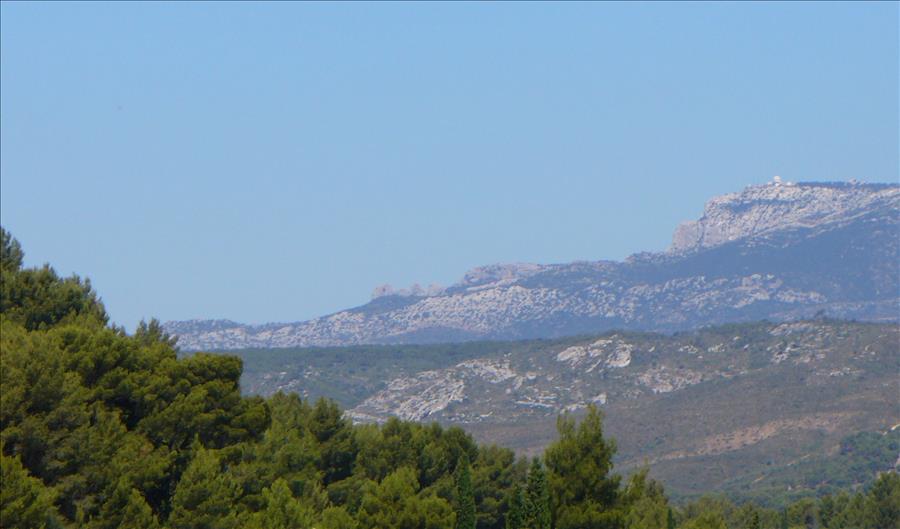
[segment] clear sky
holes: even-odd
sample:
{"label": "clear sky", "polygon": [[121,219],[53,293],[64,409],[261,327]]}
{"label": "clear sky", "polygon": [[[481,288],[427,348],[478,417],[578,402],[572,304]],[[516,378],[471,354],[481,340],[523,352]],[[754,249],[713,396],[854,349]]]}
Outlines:
{"label": "clear sky", "polygon": [[489,3],[438,4],[136,3],[3,3],[0,7],[0,222],[23,243],[27,264],[51,263],[61,272],[90,276],[115,321],[132,328],[141,319],[230,318],[242,322],[297,321],[365,303],[376,284],[453,283],[473,266],[498,262],[553,262],[623,258],[634,251],[666,249],[676,223],[699,216],[708,197],[772,179],[897,181],[898,169],[898,3],[585,4]]}

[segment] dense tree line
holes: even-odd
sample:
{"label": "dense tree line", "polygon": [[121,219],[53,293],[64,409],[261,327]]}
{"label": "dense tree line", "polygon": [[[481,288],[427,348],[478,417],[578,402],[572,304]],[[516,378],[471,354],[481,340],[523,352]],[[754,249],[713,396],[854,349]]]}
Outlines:
{"label": "dense tree line", "polygon": [[155,321],[140,325],[132,335],[109,323],[103,305],[86,280],[59,277],[51,267],[23,268],[20,245],[2,228],[0,304],[0,462],[2,469],[0,528],[33,528],[304,529],[673,529],[853,528],[883,529],[900,528],[900,477],[885,473],[870,490],[798,502],[779,512],[708,497],[680,508],[670,505],[662,486],[642,470],[624,482],[611,468],[616,444],[603,435],[602,414],[592,406],[580,421],[565,415],[558,420],[559,439],[530,462],[498,446],[479,446],[462,429],[391,420],[381,425],[353,425],[331,400],[308,401],[283,392],[266,399],[240,395],[241,361],[231,356],[200,354],[180,359],[174,344]]}

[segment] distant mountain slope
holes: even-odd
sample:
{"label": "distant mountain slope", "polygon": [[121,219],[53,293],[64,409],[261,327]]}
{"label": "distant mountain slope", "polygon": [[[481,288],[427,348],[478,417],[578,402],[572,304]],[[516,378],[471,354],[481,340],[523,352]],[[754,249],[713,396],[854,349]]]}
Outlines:
{"label": "distant mountain slope", "polygon": [[897,321],[900,286],[900,184],[790,183],[775,182],[715,198],[707,204],[702,219],[679,226],[669,252],[637,254],[622,262],[601,261],[548,265],[524,264],[486,266],[468,272],[460,283],[443,290],[429,289],[382,296],[363,306],[305,322],[251,326],[220,320],[199,320],[166,323],[167,331],[178,336],[184,350],[380,343],[429,343],[481,339],[516,339],[594,333],[615,328],[661,331],[683,330],[705,325],[763,319],[788,320],[824,313],[833,317],[881,321]]}
{"label": "distant mountain slope", "polygon": [[769,492],[826,490],[860,483],[897,462],[896,437],[867,466],[840,456],[845,438],[862,432],[885,432],[900,422],[900,329],[897,325],[811,320],[786,323],[733,324],[672,335],[618,331],[597,336],[525,341],[298,349],[263,349],[235,351],[244,361],[243,389],[248,392],[266,394],[281,390],[295,391],[309,398],[325,396],[338,400],[358,422],[383,421],[389,417],[460,425],[480,439],[535,453],[555,438],[554,419],[563,411],[578,413],[591,401],[605,410],[607,431],[619,442],[618,467],[628,470],[649,462],[654,472],[677,497],[718,489],[740,496],[763,496]]}

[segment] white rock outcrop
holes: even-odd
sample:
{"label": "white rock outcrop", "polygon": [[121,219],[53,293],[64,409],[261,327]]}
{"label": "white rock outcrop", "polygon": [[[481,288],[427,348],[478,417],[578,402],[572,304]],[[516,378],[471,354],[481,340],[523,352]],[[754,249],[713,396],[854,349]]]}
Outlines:
{"label": "white rock outcrop", "polygon": [[[670,253],[637,254],[624,262],[598,261],[547,265],[513,264],[484,266],[470,270],[460,282],[445,289],[437,286],[395,290],[387,285],[377,288],[370,304],[307,321],[283,324],[243,325],[225,320],[170,322],[163,327],[178,338],[181,349],[188,350],[350,345],[373,343],[407,343],[477,339],[511,339],[624,329],[664,331],[683,330],[698,326],[754,319],[791,320],[824,310],[829,316],[877,320],[896,319],[897,294],[900,284],[894,265],[900,258],[897,230],[900,223],[900,185],[770,183],[710,200],[701,219],[683,225],[676,231]],[[624,352],[621,357],[587,365],[585,369],[601,369],[629,362]],[[741,240],[726,257],[706,250]],[[807,270],[825,261],[833,264],[827,273]],[[804,237],[813,242],[793,252],[791,244],[803,244]],[[777,244],[765,244],[783,233]],[[398,297],[396,304],[381,298]]]}
{"label": "white rock outcrop", "polygon": [[852,220],[856,216],[881,207],[896,207],[900,198],[900,186],[882,186],[876,187],[860,184],[797,184],[774,181],[765,185],[751,186],[740,192],[716,197],[707,202],[700,220],[682,223],[675,231],[670,251],[677,253],[711,247],[744,238],[762,235],[772,231],[792,228],[811,227],[832,222]]}

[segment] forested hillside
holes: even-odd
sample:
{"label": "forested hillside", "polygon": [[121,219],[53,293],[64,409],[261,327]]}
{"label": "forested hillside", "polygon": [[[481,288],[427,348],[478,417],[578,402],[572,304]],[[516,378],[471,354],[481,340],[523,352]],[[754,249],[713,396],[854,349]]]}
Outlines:
{"label": "forested hillside", "polygon": [[295,394],[277,393],[266,398],[240,395],[241,359],[200,353],[180,359],[175,345],[155,321],[141,326],[131,335],[109,322],[102,304],[86,279],[60,277],[49,267],[24,269],[19,244],[2,230],[0,301],[0,438],[2,445],[2,490],[0,494],[0,525],[4,528],[112,528],[227,529],[231,528],[414,529],[627,529],[900,528],[900,476],[884,472],[870,488],[796,503],[779,512],[708,497],[680,507],[669,503],[662,486],[642,471],[623,481],[611,467],[617,444],[604,435],[602,414],[591,404],[580,422],[565,414],[557,422],[558,438],[538,457],[525,461],[506,448],[477,444],[463,429],[389,419],[383,425],[353,425],[333,401],[308,402]]}
{"label": "forested hillside", "polygon": [[709,327],[673,335],[616,331],[598,335],[542,340],[316,348],[256,349],[228,351],[243,358],[242,392],[263,395],[289,390],[309,399],[333,398],[360,422],[382,422],[390,417],[460,426],[481,442],[502,444],[524,454],[539,454],[555,437],[554,424],[558,413],[580,413],[593,402],[607,413],[606,431],[621,442],[615,464],[626,474],[651,461],[654,476],[664,483],[671,496],[683,500],[717,489],[736,499],[751,499],[780,507],[792,500],[871,482],[875,472],[895,469],[900,441],[900,405],[897,392],[900,385],[900,326],[888,323],[866,323],[820,318],[786,323],[760,322]]}

